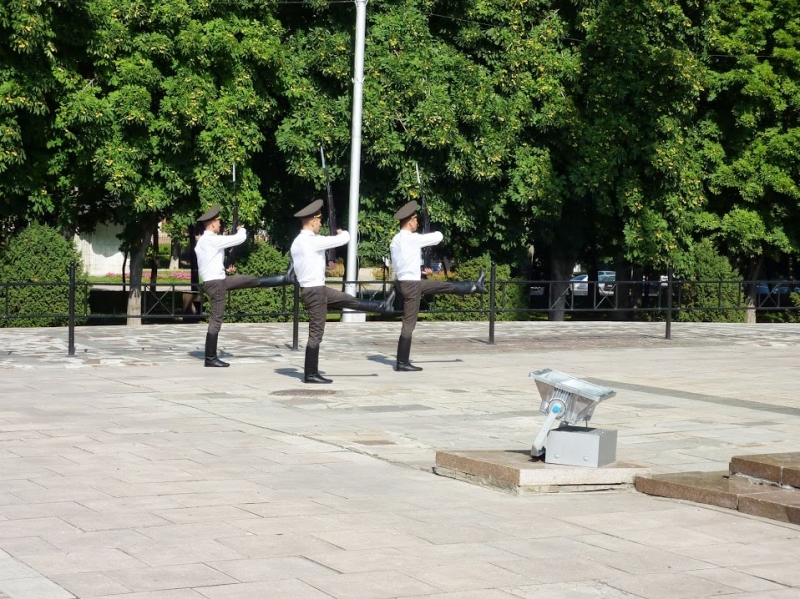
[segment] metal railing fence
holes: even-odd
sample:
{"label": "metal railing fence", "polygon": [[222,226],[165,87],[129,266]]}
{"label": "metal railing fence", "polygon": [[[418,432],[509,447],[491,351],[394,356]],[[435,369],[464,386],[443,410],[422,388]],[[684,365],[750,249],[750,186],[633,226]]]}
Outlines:
{"label": "metal railing fence", "polygon": [[[498,319],[516,319],[555,313],[576,318],[591,314],[609,317],[615,315],[630,319],[664,320],[665,338],[670,340],[672,323],[677,315],[697,313],[710,320],[724,320],[736,312],[751,310],[772,316],[800,311],[800,281],[788,280],[753,281],[731,280],[688,281],[673,278],[671,272],[664,281],[616,281],[498,280],[496,265],[492,264],[486,284],[488,293],[477,296],[477,305],[464,308],[440,308],[435,301],[422,301],[420,315],[437,316],[459,314],[488,319],[488,344],[495,344],[495,324]],[[140,285],[142,305],[139,315],[123,312],[90,312],[89,300],[91,292],[131,288],[123,283],[92,283],[76,280],[75,264],[70,267],[68,282],[0,282],[0,317],[8,323],[18,319],[49,319],[66,321],[70,357],[75,353],[75,329],[77,323],[104,323],[133,318],[148,321],[198,322],[204,319],[202,291],[188,283],[158,284],[153,290],[150,283]],[[292,318],[293,350],[299,348],[299,324],[309,313],[300,307],[300,288],[296,285],[281,288],[280,310],[256,313],[225,312],[225,320]],[[62,290],[67,300],[67,313],[23,313],[11,307],[17,290],[34,287]],[[355,284],[361,297],[370,298],[385,297],[393,281],[328,281],[328,284]],[[380,315],[382,319],[395,318],[399,313],[393,315]]]}

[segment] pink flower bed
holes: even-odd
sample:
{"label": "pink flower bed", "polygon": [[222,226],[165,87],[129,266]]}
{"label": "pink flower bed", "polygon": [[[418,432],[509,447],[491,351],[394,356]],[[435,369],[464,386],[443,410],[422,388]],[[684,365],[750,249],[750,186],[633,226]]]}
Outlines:
{"label": "pink flower bed", "polygon": [[[159,272],[157,275],[157,279],[173,279],[184,280],[191,281],[191,273],[187,272],[179,271],[175,271],[167,273]],[[107,273],[106,276],[109,277],[121,277],[122,275],[118,273]],[[144,279],[150,279],[152,275],[148,272],[143,272],[142,277]]]}

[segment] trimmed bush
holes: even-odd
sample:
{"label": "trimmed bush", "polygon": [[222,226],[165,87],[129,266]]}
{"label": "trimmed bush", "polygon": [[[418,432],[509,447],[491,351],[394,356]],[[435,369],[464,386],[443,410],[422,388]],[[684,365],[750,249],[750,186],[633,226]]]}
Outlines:
{"label": "trimmed bush", "polygon": [[[69,269],[71,261],[76,263],[76,281],[81,283],[87,280],[82,267],[80,254],[72,244],[53,228],[33,223],[13,237],[0,256],[0,303],[0,315],[7,314],[11,318],[0,318],[0,327],[11,327],[64,326],[68,324],[69,302],[69,287],[63,283],[69,283]],[[78,285],[75,293],[76,313],[82,314],[87,286]],[[76,321],[83,325],[85,319]],[[43,317],[51,314],[57,317]]]}
{"label": "trimmed bush", "polygon": [[[226,305],[226,315],[245,314],[274,314],[284,311],[284,292],[286,296],[286,310],[290,313],[293,309],[294,286],[290,286],[267,289],[246,289],[236,290],[228,293]],[[257,243],[250,247],[250,251],[240,256],[236,265],[236,274],[259,276],[279,274],[285,273],[289,263],[289,258],[267,243]],[[285,317],[281,316],[235,317],[237,322],[284,322],[293,319],[290,315]],[[209,311],[208,297],[204,295],[204,310]]]}
{"label": "trimmed bush", "polygon": [[[716,308],[730,308],[744,305],[740,273],[732,267],[728,259],[719,253],[713,243],[709,239],[704,239],[693,246],[691,252],[682,262],[678,269],[683,280],[681,305],[683,309],[676,314],[676,320],[690,322],[744,322],[747,316],[743,310],[715,309]],[[702,281],[732,281],[729,283],[702,283]]]}
{"label": "trimmed bush", "polygon": [[[488,254],[484,256],[466,261],[458,265],[455,273],[446,279],[456,281],[473,281],[477,279],[482,267],[486,272],[486,293],[463,296],[443,295],[434,296],[431,301],[431,308],[436,312],[429,314],[420,314],[420,320],[447,321],[472,321],[489,319],[489,290],[491,267],[491,260]],[[497,285],[495,301],[496,309],[527,309],[526,285],[510,283]],[[524,312],[498,312],[495,319],[499,321],[527,320],[530,314]],[[497,281],[511,281],[511,267],[507,265],[496,265]],[[476,310],[472,312],[456,313],[435,313],[448,310]],[[483,313],[477,310],[487,310]]]}

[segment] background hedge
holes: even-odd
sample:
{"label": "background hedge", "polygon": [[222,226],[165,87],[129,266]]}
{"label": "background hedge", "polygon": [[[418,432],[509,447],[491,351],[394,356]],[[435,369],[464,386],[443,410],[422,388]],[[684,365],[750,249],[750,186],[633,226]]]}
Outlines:
{"label": "background hedge", "polygon": [[[490,307],[489,294],[491,267],[489,254],[460,263],[452,274],[445,279],[455,281],[476,281],[482,268],[486,273],[486,293],[463,296],[449,295],[439,295],[427,298],[434,313],[420,314],[420,320],[445,321],[464,321],[489,320],[488,311]],[[512,282],[505,285],[497,284],[495,303],[498,310],[504,307],[509,310],[516,309],[527,309],[527,285]],[[496,316],[497,321],[524,320],[530,319],[531,313],[498,312]],[[496,265],[496,276],[498,281],[511,281],[511,265]],[[459,313],[446,313],[451,310],[474,310],[473,312]]]}
{"label": "background hedge", "polygon": [[[238,290],[228,293],[225,318],[239,322],[284,322],[293,320],[291,316],[277,316],[284,308],[284,292],[286,296],[285,310],[291,313],[293,309],[293,285],[268,289],[248,289]],[[290,259],[268,243],[261,242],[249,245],[237,260],[236,273],[245,275],[262,276],[286,273]],[[204,294],[204,311],[209,312],[208,298]],[[236,316],[239,314],[264,314],[268,316]]]}
{"label": "background hedge", "polygon": [[[34,222],[11,238],[8,245],[0,255],[0,283],[4,283],[0,289],[0,316],[8,314],[9,318],[0,318],[0,327],[11,327],[64,326],[68,324],[69,301],[69,287],[60,283],[69,283],[69,263],[76,262],[76,281],[86,282],[80,255],[72,243],[64,238],[57,230]],[[83,284],[76,288],[76,312],[82,313],[87,289]],[[57,314],[57,317],[38,317],[47,314]],[[86,319],[80,319],[77,324],[84,324]],[[33,283],[37,285],[18,285],[21,283]]]}

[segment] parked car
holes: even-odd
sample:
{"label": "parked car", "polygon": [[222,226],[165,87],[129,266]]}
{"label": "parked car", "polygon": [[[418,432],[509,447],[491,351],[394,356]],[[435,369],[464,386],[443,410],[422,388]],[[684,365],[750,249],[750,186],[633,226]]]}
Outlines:
{"label": "parked car", "polygon": [[601,295],[609,296],[614,294],[616,275],[615,271],[598,271],[598,293]]}
{"label": "parked car", "polygon": [[570,286],[568,290],[575,296],[588,296],[588,274],[583,274],[572,277]]}
{"label": "parked car", "polygon": [[772,295],[786,295],[790,293],[800,293],[800,282],[782,282],[775,285],[771,291]]}

